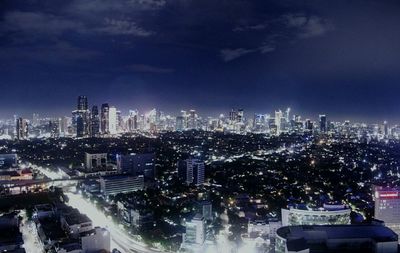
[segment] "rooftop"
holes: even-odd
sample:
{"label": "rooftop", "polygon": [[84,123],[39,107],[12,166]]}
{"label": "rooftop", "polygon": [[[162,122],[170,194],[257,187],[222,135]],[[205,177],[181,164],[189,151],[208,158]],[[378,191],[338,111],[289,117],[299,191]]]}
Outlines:
{"label": "rooftop", "polygon": [[288,241],[296,239],[303,238],[307,240],[313,240],[342,239],[353,239],[368,238],[372,239],[377,242],[381,242],[398,241],[398,236],[392,230],[384,226],[376,225],[322,225],[320,226],[289,226],[283,227],[277,230],[277,234],[281,237],[287,239]]}

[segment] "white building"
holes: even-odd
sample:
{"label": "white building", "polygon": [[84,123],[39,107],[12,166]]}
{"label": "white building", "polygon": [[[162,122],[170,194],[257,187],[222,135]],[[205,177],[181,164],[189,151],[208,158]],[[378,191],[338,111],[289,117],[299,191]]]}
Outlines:
{"label": "white building", "polygon": [[268,220],[259,220],[249,221],[248,225],[248,229],[247,233],[250,238],[261,237],[275,238],[276,234],[276,232],[282,225],[281,221],[277,220],[270,220],[266,219]]}
{"label": "white building", "polygon": [[350,217],[351,209],[343,205],[330,205],[324,204],[324,206],[320,208],[310,208],[306,207],[302,208],[296,207],[291,207],[288,209],[281,209],[282,215],[282,226],[308,225],[335,225],[350,224],[351,220]]}
{"label": "white building", "polygon": [[281,122],[283,114],[281,110],[277,111],[275,111],[275,116],[274,120],[275,120],[276,131],[276,135],[280,135],[281,131]]}
{"label": "white building", "polygon": [[183,241],[185,245],[199,245],[197,246],[203,245],[205,241],[206,231],[206,225],[205,220],[203,216],[199,214],[197,214],[191,221],[187,222],[186,223],[186,232],[183,237]]}
{"label": "white building", "polygon": [[108,126],[109,134],[113,135],[116,134],[117,134],[117,124],[118,126],[117,117],[117,109],[115,107],[111,106],[109,109],[108,116],[109,117],[108,120],[109,128]]}
{"label": "white building", "polygon": [[142,176],[135,176],[137,177],[126,175],[117,175],[113,176],[105,176],[100,178],[100,185],[101,191],[104,196],[115,195],[119,193],[131,192],[139,190],[144,189],[144,177]]}

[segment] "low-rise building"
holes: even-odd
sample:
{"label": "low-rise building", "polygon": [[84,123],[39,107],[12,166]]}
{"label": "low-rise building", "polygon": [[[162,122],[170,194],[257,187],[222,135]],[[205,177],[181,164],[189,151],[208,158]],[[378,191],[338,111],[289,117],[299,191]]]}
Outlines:
{"label": "low-rise building", "polygon": [[85,156],[85,167],[87,171],[97,170],[106,168],[107,164],[107,153],[87,153],[86,151]]}
{"label": "low-rise building", "polygon": [[92,230],[93,228],[92,221],[86,215],[82,214],[76,209],[70,208],[67,212],[63,212],[60,219],[63,229],[69,233],[72,237],[78,237],[80,233],[86,232]]}
{"label": "low-rise building", "polygon": [[136,177],[128,175],[116,175],[114,176],[107,176],[101,177],[100,182],[101,192],[104,196],[115,195],[121,193],[131,192],[144,189],[144,177],[142,176],[138,176]]}
{"label": "low-rise building", "polygon": [[350,224],[351,220],[350,217],[351,209],[344,205],[334,205],[326,204],[319,208],[310,208],[306,206],[302,205],[292,206],[288,209],[282,209],[282,226],[307,225],[337,225]]}
{"label": "low-rise building", "polygon": [[23,242],[22,235],[19,229],[19,221],[15,213],[9,213],[11,214],[7,214],[0,216],[0,252],[23,252],[23,247],[22,249]]}
{"label": "low-rise building", "polygon": [[278,229],[277,234],[275,248],[275,253],[293,253],[297,252],[306,253],[333,252],[348,253],[398,253],[398,236],[390,229],[384,226],[372,225],[320,225],[318,226],[286,226]]}
{"label": "low-rise building", "polygon": [[143,205],[138,205],[127,202],[118,202],[117,204],[119,212],[122,222],[126,225],[131,226],[136,228],[153,226],[154,222],[154,211],[150,210]]}

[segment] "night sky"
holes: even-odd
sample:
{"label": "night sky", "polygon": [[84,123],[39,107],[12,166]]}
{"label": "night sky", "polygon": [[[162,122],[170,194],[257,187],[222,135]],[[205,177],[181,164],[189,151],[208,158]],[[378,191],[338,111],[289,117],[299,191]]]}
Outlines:
{"label": "night sky", "polygon": [[87,95],[91,104],[111,103],[125,112],[129,109],[149,109],[155,107],[169,113],[176,113],[182,109],[194,108],[204,114],[226,113],[232,107],[243,108],[248,112],[270,112],[290,106],[294,111],[316,118],[319,113],[326,113],[332,119],[370,120],[400,122],[400,2],[380,0],[291,1],[279,0],[275,1],[195,0],[0,0],[0,85],[1,91],[0,116],[7,117],[16,114],[29,116],[33,111],[44,115],[68,115],[75,108],[77,95]]}

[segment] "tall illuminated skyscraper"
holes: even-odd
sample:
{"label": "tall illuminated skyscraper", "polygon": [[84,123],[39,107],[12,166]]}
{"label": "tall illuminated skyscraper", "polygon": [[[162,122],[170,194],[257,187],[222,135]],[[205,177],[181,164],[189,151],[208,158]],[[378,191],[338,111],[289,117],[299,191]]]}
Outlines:
{"label": "tall illuminated skyscraper", "polygon": [[189,112],[188,125],[188,129],[197,129],[197,115],[195,110],[190,110]]}
{"label": "tall illuminated skyscraper", "polygon": [[280,135],[282,131],[282,120],[283,114],[281,110],[277,111],[275,111],[275,117],[276,133],[278,135]]}
{"label": "tall illuminated skyscraper", "polygon": [[35,113],[33,113],[32,120],[32,126],[36,127],[37,126],[39,125],[39,114]]}
{"label": "tall illuminated skyscraper", "polygon": [[244,110],[242,109],[238,109],[237,113],[237,117],[236,121],[240,123],[244,122]]}
{"label": "tall illuminated skyscraper", "polygon": [[101,120],[100,129],[102,134],[106,134],[109,133],[109,107],[108,103],[103,103],[101,107],[101,111],[100,120]]}
{"label": "tall illuminated skyscraper", "polygon": [[319,115],[320,123],[320,131],[323,132],[327,132],[327,119],[326,115]]}
{"label": "tall illuminated skyscraper", "polygon": [[28,135],[28,125],[26,120],[20,117],[21,118],[17,118],[16,123],[16,137],[18,140],[22,140],[27,139]]}
{"label": "tall illuminated skyscraper", "polygon": [[88,110],[88,100],[86,96],[78,96],[78,104],[77,109],[80,110],[84,111]]}
{"label": "tall illuminated skyscraper", "polygon": [[129,111],[128,126],[128,131],[134,131],[138,129],[138,111],[136,110],[131,110]]}
{"label": "tall illuminated skyscraper", "polygon": [[91,126],[90,133],[92,137],[95,137],[99,135],[100,131],[100,118],[98,108],[97,106],[93,106],[92,108],[91,115]]}
{"label": "tall illuminated skyscraper", "polygon": [[113,134],[111,135],[117,134],[117,123],[118,125],[117,118],[117,110],[114,106],[110,106],[112,107],[109,107],[108,118],[108,130],[109,134]]}
{"label": "tall illuminated skyscraper", "polygon": [[184,123],[185,121],[183,116],[177,116],[176,119],[176,123],[175,130],[178,131],[183,131],[184,129]]}
{"label": "tall illuminated skyscraper", "polygon": [[90,129],[90,119],[89,115],[90,113],[88,109],[88,100],[86,96],[78,96],[77,103],[77,110],[76,110],[72,112],[73,118],[73,124],[75,129],[76,137],[83,137],[88,136]]}

